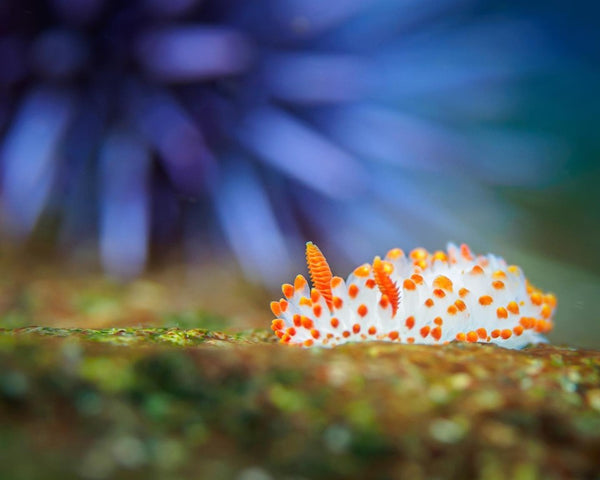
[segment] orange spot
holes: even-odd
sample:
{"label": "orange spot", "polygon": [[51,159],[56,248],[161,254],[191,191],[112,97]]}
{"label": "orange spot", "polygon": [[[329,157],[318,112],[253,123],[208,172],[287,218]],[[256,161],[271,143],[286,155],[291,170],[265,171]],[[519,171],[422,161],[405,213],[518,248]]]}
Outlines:
{"label": "orange spot", "polygon": [[291,336],[294,336],[296,333],[296,329],[293,327],[289,327],[286,331],[287,334]]}
{"label": "orange spot", "polygon": [[388,251],[386,257],[390,259],[390,260],[394,260],[400,258],[404,256],[404,252],[399,248],[395,248]]}
{"label": "orange spot", "polygon": [[496,270],[496,271],[492,273],[492,278],[499,279],[505,279],[506,277],[506,275],[504,271],[500,270]]}
{"label": "orange spot", "polygon": [[275,331],[276,336],[280,338],[280,339],[284,336],[284,332],[282,330],[279,330]]}
{"label": "orange spot", "polygon": [[473,275],[479,275],[484,273],[484,271],[481,266],[477,265],[476,265],[471,269],[470,273]]}
{"label": "orange spot", "polygon": [[348,331],[344,331],[342,335],[343,335],[344,338],[348,338],[350,336],[350,332]]}
{"label": "orange spot", "polygon": [[361,328],[360,324],[357,323],[353,325],[352,329],[355,334],[358,334],[360,332]]}
{"label": "orange spot", "polygon": [[543,332],[548,332],[552,330],[553,326],[552,322],[546,321],[543,322],[544,327]]}
{"label": "orange spot", "polygon": [[359,289],[357,285],[353,284],[351,284],[348,289],[348,295],[352,298],[356,298],[359,292]]}
{"label": "orange spot", "polygon": [[443,319],[441,317],[437,317],[434,319],[434,323],[439,326],[443,325]]}
{"label": "orange spot", "polygon": [[312,346],[314,342],[313,341],[312,339],[308,339],[303,342],[304,347],[305,346],[308,347]]}
{"label": "orange spot", "polygon": [[506,308],[507,308],[507,310],[513,314],[519,314],[520,310],[518,304],[514,301],[510,301],[512,302],[509,302]]}
{"label": "orange spot", "polygon": [[415,248],[417,249],[413,249],[410,253],[410,258],[414,260],[423,260],[427,258],[428,257],[428,253],[426,249],[422,248]]}
{"label": "orange spot", "polygon": [[294,324],[296,327],[300,327],[302,324],[302,320],[300,315],[298,314],[294,314],[293,319]]}
{"label": "orange spot", "polygon": [[305,316],[302,316],[302,326],[307,329],[312,329],[314,324],[312,320],[312,319],[309,318]]}
{"label": "orange spot", "polygon": [[337,288],[343,281],[343,279],[341,277],[335,276],[331,278],[331,284],[330,284],[332,289],[335,288]]}
{"label": "orange spot", "polygon": [[549,307],[555,308],[557,303],[557,300],[555,296],[551,293],[544,295],[544,302],[551,306]]}
{"label": "orange spot", "polygon": [[528,320],[529,328],[534,329],[536,328],[538,322],[535,318],[531,317],[528,317]]}
{"label": "orange spot", "polygon": [[542,317],[546,318],[546,319],[550,318],[552,311],[549,305],[548,304],[544,304],[542,307],[541,312]]}
{"label": "orange spot", "polygon": [[430,332],[430,328],[429,326],[425,326],[420,329],[420,333],[423,338],[427,337],[427,336]]}
{"label": "orange spot", "polygon": [[432,256],[434,261],[438,261],[445,262],[447,261],[447,255],[442,251],[436,251]]}
{"label": "orange spot", "polygon": [[486,306],[491,304],[493,303],[493,299],[491,296],[487,295],[484,295],[479,298],[479,302],[482,306]]}
{"label": "orange spot", "polygon": [[461,288],[459,291],[459,296],[462,298],[464,298],[470,291],[466,288]]}
{"label": "orange spot", "polygon": [[501,337],[506,340],[507,339],[509,339],[512,335],[512,331],[509,329],[503,329],[501,332]]}
{"label": "orange spot", "polygon": [[312,306],[312,302],[309,298],[305,297],[301,297],[299,301],[299,305],[302,306],[307,306],[311,307]]}
{"label": "orange spot", "polygon": [[396,331],[391,331],[388,335],[388,337],[392,340],[397,340],[399,337],[399,333]]}
{"label": "orange spot", "polygon": [[540,293],[536,292],[535,292],[531,294],[530,298],[533,304],[538,306],[542,304],[542,297]]}
{"label": "orange spot", "polygon": [[330,323],[333,328],[337,328],[339,325],[339,319],[338,319],[334,317],[334,318],[331,319]]}
{"label": "orange spot", "polygon": [[433,284],[434,287],[446,290],[452,292],[453,290],[453,284],[451,280],[447,277],[443,275],[440,275],[434,279]]}
{"label": "orange spot", "polygon": [[493,281],[492,284],[493,288],[498,290],[506,288],[505,287],[505,285],[503,281],[497,280],[495,281]]}
{"label": "orange spot", "polygon": [[428,264],[427,265],[427,260],[420,260],[414,262],[414,265],[417,266],[423,270],[425,270],[426,269]]}
{"label": "orange spot", "polygon": [[515,335],[519,336],[523,333],[524,329],[523,326],[519,325],[518,325],[513,328],[513,333],[514,331]]}
{"label": "orange spot", "polygon": [[272,311],[275,316],[280,316],[282,312],[281,313],[281,308],[279,302],[273,301],[270,303],[270,307]]}
{"label": "orange spot", "polygon": [[309,272],[312,284],[324,298],[330,310],[332,306],[332,300],[331,285],[332,275],[331,270],[324,256],[316,245],[311,242],[307,242],[306,247],[306,258]]}
{"label": "orange spot", "polygon": [[439,298],[444,298],[446,295],[444,291],[445,290],[439,289],[441,288],[437,288],[433,290],[434,297],[435,296]]}
{"label": "orange spot", "polygon": [[413,328],[415,324],[415,320],[413,316],[410,316],[406,319],[405,324],[408,329],[412,329]]}
{"label": "orange spot", "polygon": [[421,275],[417,274],[413,274],[412,276],[411,274],[411,279],[414,283],[419,285],[423,284],[424,279],[423,278]]}
{"label": "orange spot", "polygon": [[313,307],[313,312],[316,318],[320,317],[322,312],[322,308],[321,305],[316,305],[314,306]]}
{"label": "orange spot", "polygon": [[286,300],[282,299],[281,299],[279,303],[280,307],[282,312],[285,312],[287,310],[288,306],[288,302]]}
{"label": "orange spot", "polygon": [[376,333],[376,328],[373,326],[371,326],[368,331],[369,334],[371,335],[375,335]]}
{"label": "orange spot", "polygon": [[505,307],[500,307],[498,308],[497,309],[497,317],[500,318],[505,318],[505,320],[508,316],[508,313]]}
{"label": "orange spot", "polygon": [[281,319],[274,319],[272,322],[271,327],[273,331],[275,331],[283,329],[285,325],[284,321]]}
{"label": "orange spot", "polygon": [[429,308],[433,307],[434,303],[434,301],[430,298],[428,298],[423,304]]}
{"label": "orange spot", "polygon": [[501,333],[499,329],[496,329],[491,332],[491,337],[493,338],[497,338],[499,337]]}
{"label": "orange spot", "polygon": [[529,329],[534,328],[536,322],[534,318],[528,317],[521,317],[520,322],[519,320],[520,325],[524,327],[525,329]]}
{"label": "orange spot", "polygon": [[519,271],[519,267],[518,267],[515,265],[511,265],[507,267],[507,270],[511,273],[518,275],[520,273]]}
{"label": "orange spot", "polygon": [[454,303],[458,310],[462,312],[462,311],[466,310],[466,306],[465,302],[459,299]]}
{"label": "orange spot", "polygon": [[469,331],[466,336],[466,340],[471,343],[477,342],[478,338],[478,334],[474,331]]}
{"label": "orange spot", "polygon": [[320,336],[320,331],[314,328],[310,330],[310,331],[311,336],[315,339],[318,339]]}
{"label": "orange spot", "polygon": [[375,257],[373,264],[373,270],[376,283],[383,296],[382,299],[387,296],[387,300],[392,304],[392,315],[395,315],[398,307],[399,299],[399,291],[397,285],[391,279],[385,268],[385,264],[389,262],[383,262],[379,257]]}
{"label": "orange spot", "polygon": [[447,313],[451,315],[455,315],[456,314],[458,310],[456,306],[454,305],[450,305],[447,310]]}
{"label": "orange spot", "polygon": [[537,332],[543,332],[545,328],[545,321],[541,319],[537,320],[534,320],[535,324],[535,327],[534,327]]}
{"label": "orange spot", "polygon": [[362,317],[366,316],[368,312],[368,308],[363,304],[361,304],[357,309],[357,313]]}
{"label": "orange spot", "polygon": [[289,299],[289,298],[293,297],[294,293],[294,286],[290,284],[283,284],[282,287],[282,291],[285,297]]}
{"label": "orange spot", "polygon": [[281,338],[281,343],[289,343],[291,339],[291,336],[287,334],[284,334]]}
{"label": "orange spot", "polygon": [[389,276],[394,270],[394,265],[391,263],[387,261],[382,261],[383,269],[384,273],[388,274]]}
{"label": "orange spot", "polygon": [[479,338],[480,339],[486,339],[487,337],[487,332],[485,328],[480,328],[476,331]]}
{"label": "orange spot", "polygon": [[371,268],[368,264],[364,264],[354,269],[354,274],[355,276],[364,278],[369,276]]}
{"label": "orange spot", "polygon": [[455,339],[458,341],[466,341],[466,334],[463,332],[459,332],[458,334],[457,332]]}
{"label": "orange spot", "polygon": [[329,332],[326,336],[327,339],[330,339],[334,337],[334,335],[330,333]]}
{"label": "orange spot", "polygon": [[383,294],[379,302],[379,305],[383,308],[385,309],[390,303],[388,299],[387,295]]}
{"label": "orange spot", "polygon": [[296,291],[302,290],[305,287],[307,283],[306,279],[301,275],[297,275],[294,282],[294,287]]}
{"label": "orange spot", "polygon": [[365,285],[366,287],[371,289],[375,287],[376,285],[376,283],[374,279],[368,279],[365,283]]}
{"label": "orange spot", "polygon": [[407,339],[407,343],[412,344],[416,341],[415,340],[414,337],[408,337]]}
{"label": "orange spot", "polygon": [[403,283],[403,285],[404,289],[409,290],[415,290],[416,288],[416,286],[414,282],[410,279],[405,279]]}
{"label": "orange spot", "polygon": [[343,305],[343,300],[339,297],[336,296],[332,298],[332,302],[335,309],[340,309]]}
{"label": "orange spot", "polygon": [[437,341],[439,341],[442,335],[442,330],[439,326],[434,328],[431,331],[431,336]]}
{"label": "orange spot", "polygon": [[461,254],[464,259],[469,261],[473,260],[473,257],[470,248],[465,244],[461,244],[460,248]]}

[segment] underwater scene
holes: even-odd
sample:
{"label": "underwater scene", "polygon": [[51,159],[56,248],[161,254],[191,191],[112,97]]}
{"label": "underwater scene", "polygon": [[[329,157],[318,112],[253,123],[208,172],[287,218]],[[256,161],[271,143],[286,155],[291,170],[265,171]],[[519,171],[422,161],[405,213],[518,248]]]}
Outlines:
{"label": "underwater scene", "polygon": [[600,20],[591,1],[569,6],[557,1],[405,0],[3,0],[0,4],[0,479],[192,479],[257,480],[363,479],[600,479],[600,136]]}

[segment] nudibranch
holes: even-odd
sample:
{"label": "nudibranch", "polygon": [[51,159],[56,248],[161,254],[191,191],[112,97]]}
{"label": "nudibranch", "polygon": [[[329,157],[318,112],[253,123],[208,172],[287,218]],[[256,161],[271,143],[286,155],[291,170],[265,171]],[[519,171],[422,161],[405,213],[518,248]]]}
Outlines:
{"label": "nudibranch", "polygon": [[544,334],[553,328],[552,316],[557,303],[554,294],[544,293],[530,284],[519,267],[507,264],[502,258],[492,255],[474,255],[467,245],[448,244],[447,251],[429,252],[422,248],[414,249],[407,255],[399,248],[390,250],[384,258],[375,257],[372,264],[366,263],[356,268],[346,280],[333,275],[326,259],[315,244],[306,243],[306,256],[312,287],[302,275],[297,276],[293,284],[283,284],[282,289],[285,298],[270,303],[276,319],[272,320],[272,329],[282,342],[290,345],[331,347],[349,342],[376,341],[441,345],[452,341],[493,343],[508,348],[521,348],[528,344],[545,342]]}

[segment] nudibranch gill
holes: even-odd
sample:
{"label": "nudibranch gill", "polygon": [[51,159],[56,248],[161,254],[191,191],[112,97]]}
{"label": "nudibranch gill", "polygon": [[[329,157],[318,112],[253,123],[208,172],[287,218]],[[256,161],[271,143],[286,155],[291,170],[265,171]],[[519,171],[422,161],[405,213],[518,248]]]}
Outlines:
{"label": "nudibranch gill", "polygon": [[283,284],[282,289],[285,298],[270,303],[276,319],[272,320],[272,329],[282,342],[290,345],[331,347],[349,342],[376,341],[441,345],[452,341],[493,343],[506,348],[521,348],[528,344],[545,342],[544,334],[553,328],[552,316],[557,303],[552,293],[546,294],[531,285],[517,266],[507,264],[502,258],[492,255],[474,255],[467,245],[448,244],[447,251],[429,252],[422,248],[414,249],[407,255],[399,248],[390,250],[384,258],[376,257],[371,264],[366,263],[356,268],[346,280],[333,275],[324,256],[315,244],[307,242],[306,255],[312,288],[301,274],[297,276],[293,284]]}

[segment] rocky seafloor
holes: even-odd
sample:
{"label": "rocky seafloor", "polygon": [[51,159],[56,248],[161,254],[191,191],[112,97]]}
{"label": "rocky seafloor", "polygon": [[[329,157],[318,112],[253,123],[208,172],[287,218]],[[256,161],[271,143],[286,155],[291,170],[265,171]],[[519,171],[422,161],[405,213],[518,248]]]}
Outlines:
{"label": "rocky seafloor", "polygon": [[376,343],[348,345],[329,350],[292,348],[275,343],[270,332],[261,330],[230,334],[201,329],[149,328],[70,329],[47,327],[27,327],[0,330],[0,479],[108,479],[187,478],[248,480],[366,478],[371,479],[420,478],[519,479],[600,478],[600,351],[541,345],[517,351],[479,344],[451,344],[438,347]]}

